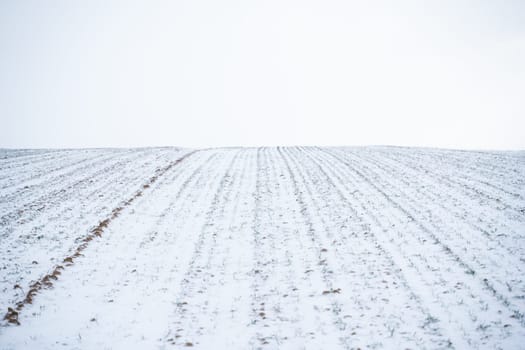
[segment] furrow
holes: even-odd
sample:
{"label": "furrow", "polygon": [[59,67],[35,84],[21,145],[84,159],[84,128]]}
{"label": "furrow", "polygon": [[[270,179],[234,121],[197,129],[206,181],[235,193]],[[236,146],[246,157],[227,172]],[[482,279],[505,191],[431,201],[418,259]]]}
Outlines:
{"label": "furrow", "polygon": [[187,154],[163,168],[157,169],[156,173],[143,184],[135,193],[135,194],[120,206],[113,209],[108,217],[100,222],[82,241],[71,255],[64,258],[62,263],[54,267],[49,273],[30,285],[28,290],[24,299],[19,302],[13,307],[9,307],[4,319],[9,324],[19,324],[19,314],[27,305],[32,304],[35,296],[45,289],[51,288],[62,272],[66,267],[72,265],[77,258],[81,256],[83,252],[96,237],[101,237],[104,231],[113,220],[118,217],[125,208],[133,203],[138,198],[142,196],[144,192],[169,170],[197,151],[194,151]]}
{"label": "furrow", "polygon": [[[505,305],[492,298],[492,290],[468,273],[468,268],[444,247],[437,237],[429,240],[425,236],[434,234],[423,227],[422,223],[415,220],[406,209],[400,206],[365,175],[353,164],[342,162],[346,167],[341,171],[347,176],[352,176],[359,184],[359,189],[377,193],[373,202],[369,201],[371,209],[377,212],[375,216],[383,228],[382,238],[385,244],[391,244],[389,250],[398,250],[400,257],[397,264],[403,265],[423,283],[408,277],[418,294],[428,305],[432,313],[444,319],[448,334],[456,334],[451,339],[453,345],[461,347],[475,347],[492,345],[496,347],[515,342],[522,332],[520,322],[516,320],[514,312],[506,310]],[[469,323],[458,321],[463,317],[470,319]],[[506,320],[509,326],[500,328]],[[444,266],[448,267],[446,271],[442,271]]]}
{"label": "furrow", "polygon": [[[509,307],[525,326],[525,321],[520,311],[525,308],[525,282],[519,276],[523,275],[520,262],[511,255],[493,255],[499,251],[483,243],[483,237],[476,237],[474,232],[470,232],[471,236],[467,240],[462,237],[470,231],[465,227],[454,227],[443,221],[438,225],[435,220],[424,215],[419,208],[415,207],[412,203],[425,203],[436,199],[424,200],[417,198],[412,198],[403,190],[406,186],[394,184],[399,177],[389,173],[376,173],[362,162],[360,168],[369,180],[373,180],[376,185],[388,188],[390,197],[396,196],[397,200],[391,202],[397,206],[420,227],[421,231],[425,232],[429,237],[440,245],[446,253],[453,257],[459,264],[463,268],[496,296],[505,306]],[[501,266],[505,266],[506,277],[500,278],[502,270]],[[448,211],[441,215],[436,217],[453,217]],[[453,237],[449,232],[459,232]],[[435,214],[440,214],[438,210],[433,209]],[[383,171],[377,167],[375,171]]]}
{"label": "furrow", "polygon": [[219,205],[227,203],[232,191],[232,181],[231,177],[232,169],[239,157],[240,151],[236,150],[228,152],[225,160],[218,169],[216,180],[211,183],[210,193],[213,193],[213,197],[209,203],[209,207],[205,214],[204,222],[198,234],[193,240],[191,257],[186,266],[186,270],[182,279],[176,299],[177,306],[175,310],[177,317],[171,326],[171,332],[166,336],[167,341],[175,345],[197,344],[197,336],[202,335],[203,329],[199,329],[197,314],[193,312],[197,307],[205,314],[208,306],[199,302],[206,294],[211,274],[205,267],[208,257],[214,253],[218,231],[213,218],[224,216],[225,206]]}
{"label": "furrow", "polygon": [[[379,224],[366,218],[369,211],[367,204],[357,203],[351,198],[357,189],[349,179],[335,176],[329,164],[319,164],[317,150],[308,148],[300,150],[316,170],[311,172],[308,177],[318,188],[322,201],[318,199],[321,215],[326,216],[326,227],[332,227],[332,248],[336,255],[335,260],[341,262],[341,276],[355,276],[346,288],[350,291],[351,304],[358,307],[349,318],[356,323],[353,327],[354,335],[352,342],[360,347],[383,346],[388,348],[411,345],[421,349],[425,343],[431,342],[440,348],[448,346],[448,341],[443,337],[434,321],[428,322],[435,319],[412,291],[391,254],[379,241],[369,227]],[[363,320],[363,316],[369,325],[375,324],[375,328],[371,328],[364,335],[359,326]],[[405,317],[399,319],[398,312],[399,308],[403,308]],[[375,339],[376,343],[368,343]],[[337,202],[337,206],[330,205]]]}

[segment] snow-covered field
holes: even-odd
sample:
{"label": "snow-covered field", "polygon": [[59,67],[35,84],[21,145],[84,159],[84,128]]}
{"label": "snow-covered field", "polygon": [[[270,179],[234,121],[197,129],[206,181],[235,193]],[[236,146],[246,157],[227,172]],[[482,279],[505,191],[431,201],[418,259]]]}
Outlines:
{"label": "snow-covered field", "polygon": [[212,149],[199,151],[172,148],[63,150],[0,150],[0,305],[3,315],[0,330],[0,349],[164,349],[192,347],[202,349],[445,349],[525,349],[525,152],[473,152],[387,147],[349,148],[306,148]]}

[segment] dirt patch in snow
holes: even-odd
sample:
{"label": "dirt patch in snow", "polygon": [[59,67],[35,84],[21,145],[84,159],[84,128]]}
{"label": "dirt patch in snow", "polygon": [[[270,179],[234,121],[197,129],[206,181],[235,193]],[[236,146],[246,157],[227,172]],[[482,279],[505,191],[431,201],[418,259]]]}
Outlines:
{"label": "dirt patch in snow", "polygon": [[[144,191],[151,187],[159,178],[172,168],[180,163],[184,160],[198,151],[196,150],[186,154],[180,158],[166,166],[158,169],[155,173],[145,184],[120,206],[113,209],[109,217],[99,222],[97,226],[91,230],[89,234],[81,240],[82,243],[75,248],[73,253],[63,259],[62,264],[56,265],[50,272],[31,284],[28,291],[23,299],[17,303],[15,307],[9,307],[3,319],[9,324],[16,325],[20,325],[19,315],[26,305],[32,304],[35,297],[41,290],[51,288],[54,282],[58,279],[65,267],[73,265],[75,260],[82,255],[83,251],[88,247],[90,242],[97,237],[101,237],[104,231],[109,225],[113,219],[117,218],[124,209],[129,206],[138,198],[142,196]],[[18,284],[12,288],[21,288]]]}

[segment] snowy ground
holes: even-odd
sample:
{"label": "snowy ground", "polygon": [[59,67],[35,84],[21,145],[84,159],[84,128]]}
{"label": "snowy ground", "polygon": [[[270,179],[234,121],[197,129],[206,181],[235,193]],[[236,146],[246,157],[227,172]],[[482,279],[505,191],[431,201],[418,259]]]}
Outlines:
{"label": "snowy ground", "polygon": [[472,152],[384,147],[364,148],[285,148],[186,150],[172,148],[14,151],[0,150],[0,306],[5,317],[0,328],[0,349],[164,349],[192,347],[202,349],[442,349],[525,349],[525,152]]}

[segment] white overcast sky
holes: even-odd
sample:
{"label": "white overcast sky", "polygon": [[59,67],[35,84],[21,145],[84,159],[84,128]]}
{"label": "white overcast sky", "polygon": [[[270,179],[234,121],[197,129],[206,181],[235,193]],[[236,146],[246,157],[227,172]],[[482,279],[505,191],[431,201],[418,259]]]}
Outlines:
{"label": "white overcast sky", "polygon": [[186,147],[276,145],[359,145],[382,144],[478,149],[525,149],[525,0],[430,1],[269,0],[107,1],[49,1],[1,0],[0,8],[0,147],[94,147],[170,145]]}

